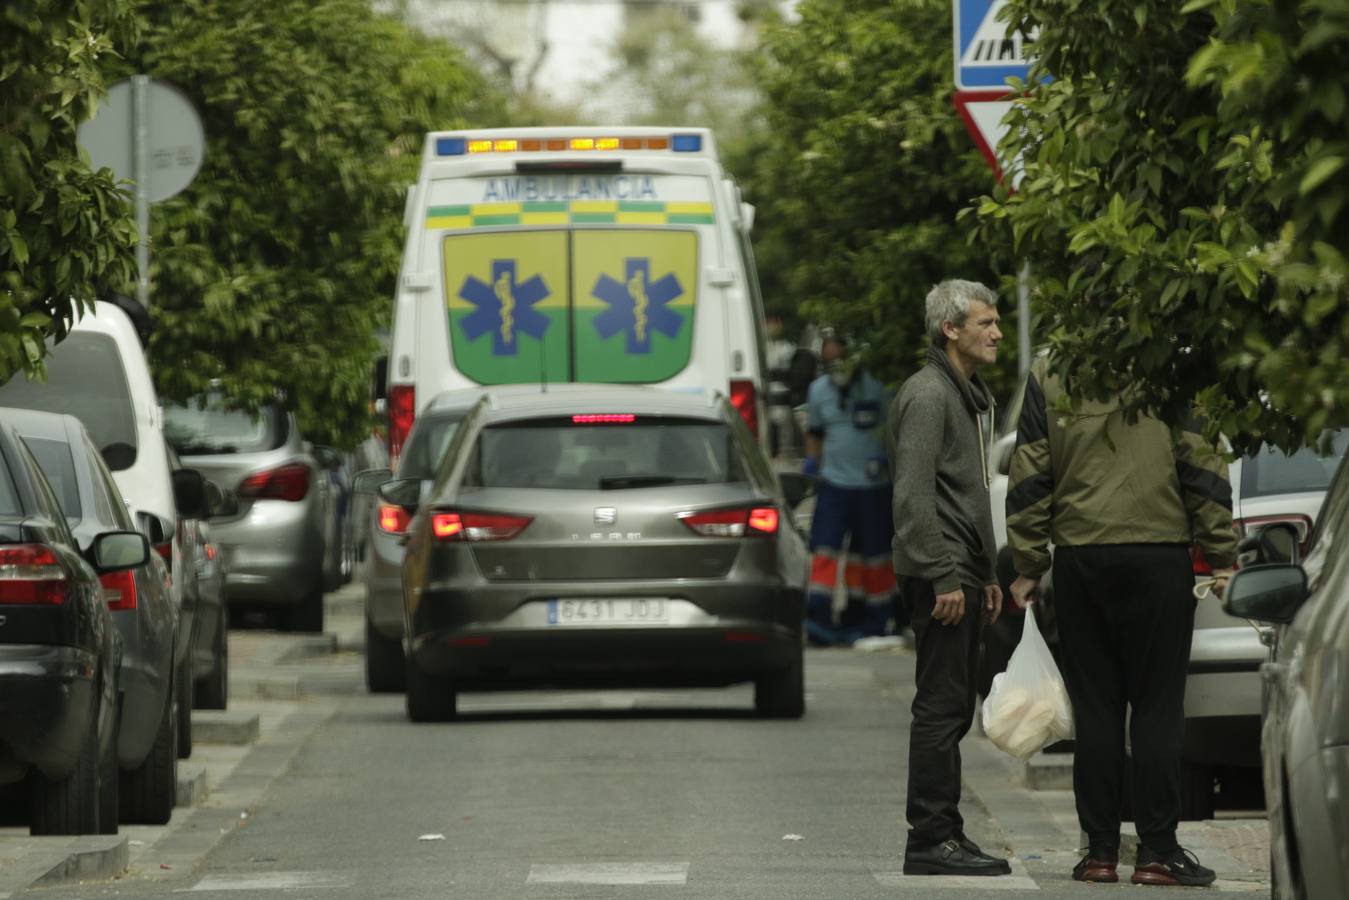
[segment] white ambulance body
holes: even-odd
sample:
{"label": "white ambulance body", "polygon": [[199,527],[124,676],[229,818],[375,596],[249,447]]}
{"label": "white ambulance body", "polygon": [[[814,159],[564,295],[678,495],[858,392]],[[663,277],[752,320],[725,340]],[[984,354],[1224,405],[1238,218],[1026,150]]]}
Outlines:
{"label": "white ambulance body", "polygon": [[729,397],[757,435],[765,401],[764,321],[749,241],[752,212],[718,162],[711,133],[701,129],[567,127],[437,132],[427,136],[418,183],[410,191],[405,216],[406,242],[397,289],[388,368],[390,451],[396,459],[419,409],[441,391],[501,384],[578,382],[651,384],[674,390],[715,390]]}

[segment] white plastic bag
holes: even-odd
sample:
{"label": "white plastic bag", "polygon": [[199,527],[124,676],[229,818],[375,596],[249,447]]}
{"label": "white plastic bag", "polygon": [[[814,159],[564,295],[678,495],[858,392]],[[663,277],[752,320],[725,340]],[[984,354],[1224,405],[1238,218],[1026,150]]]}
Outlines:
{"label": "white plastic bag", "polygon": [[999,749],[1024,760],[1051,743],[1072,736],[1071,709],[1062,677],[1036,623],[1033,610],[1027,609],[1021,640],[1011,655],[1006,671],[995,676],[982,708],[982,723],[985,734]]}

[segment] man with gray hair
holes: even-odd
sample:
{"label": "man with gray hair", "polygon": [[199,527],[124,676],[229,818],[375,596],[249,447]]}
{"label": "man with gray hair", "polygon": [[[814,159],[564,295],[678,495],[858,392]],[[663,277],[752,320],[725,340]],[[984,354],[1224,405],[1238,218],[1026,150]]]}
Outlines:
{"label": "man with gray hair", "polygon": [[958,807],[961,787],[960,742],[971,726],[975,705],[975,676],[981,625],[995,620],[1002,609],[1002,595],[995,573],[986,434],[991,434],[992,397],[976,370],[996,361],[1000,333],[996,293],[976,281],[944,280],[926,295],[926,326],[931,342],[924,368],[906,382],[894,402],[889,420],[889,445],[893,482],[893,562],[903,596],[910,607],[917,652],[909,757],[906,815],[910,826],[902,871],[909,875],[1009,875],[1008,861],[985,854],[966,834]]}

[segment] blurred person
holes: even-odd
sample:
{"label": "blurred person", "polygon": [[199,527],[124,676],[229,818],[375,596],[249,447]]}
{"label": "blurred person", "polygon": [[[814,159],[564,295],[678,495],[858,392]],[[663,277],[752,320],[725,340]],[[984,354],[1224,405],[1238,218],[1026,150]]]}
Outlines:
{"label": "blurred person", "polygon": [[[864,368],[857,355],[848,355],[846,342],[837,336],[824,340],[821,356],[825,373],[810,385],[807,401],[808,417],[803,472],[820,476],[810,535],[812,557],[805,618],[808,637],[819,645],[846,644],[861,636],[882,636],[893,610],[894,579],[889,560],[890,517],[889,484],[884,442],[884,416],[888,398],[885,387]],[[835,626],[833,605],[840,560],[847,546],[845,577],[848,599],[841,630]]]}
{"label": "blurred person", "polygon": [[1084,402],[1076,415],[1050,415],[1064,390],[1043,357],[1031,367],[1019,423],[1006,500],[1008,535],[1017,577],[1010,587],[1015,602],[1024,609],[1035,596],[1041,576],[1052,567],[1061,667],[1075,716],[1074,790],[1080,826],[1088,840],[1087,852],[1071,874],[1078,881],[1116,882],[1120,839],[1120,814],[1126,763],[1126,717],[1133,765],[1133,803],[1139,846],[1133,884],[1209,885],[1216,875],[1176,841],[1181,805],[1181,754],[1184,731],[1184,696],[1196,605],[1190,545],[1197,542],[1215,570],[1215,591],[1220,595],[1237,553],[1226,461],[1203,442],[1193,422],[1175,430],[1151,415],[1128,422],[1115,402]]}
{"label": "blurred person", "polygon": [[906,875],[1009,875],[1008,861],[984,853],[965,833],[959,806],[961,787],[960,741],[973,723],[981,627],[996,621],[1002,607],[1002,592],[997,582],[989,486],[988,443],[994,402],[977,369],[995,362],[1001,334],[996,293],[976,281],[946,280],[934,287],[925,298],[925,324],[932,343],[924,367],[904,384],[893,405],[889,433],[894,482],[893,499],[893,564],[911,618],[917,653],[909,751],[906,815],[909,827],[903,870]]}

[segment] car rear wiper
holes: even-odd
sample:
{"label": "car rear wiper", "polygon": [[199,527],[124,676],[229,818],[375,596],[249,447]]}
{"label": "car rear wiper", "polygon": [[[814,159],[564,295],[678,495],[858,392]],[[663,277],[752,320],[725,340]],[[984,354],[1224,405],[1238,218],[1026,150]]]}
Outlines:
{"label": "car rear wiper", "polygon": [[706,484],[708,479],[697,477],[661,475],[657,474],[634,474],[602,477],[599,481],[599,489],[604,490],[671,485],[676,484]]}
{"label": "car rear wiper", "polygon": [[235,445],[215,445],[200,443],[179,444],[175,448],[180,455],[188,455],[231,454],[238,452]]}

